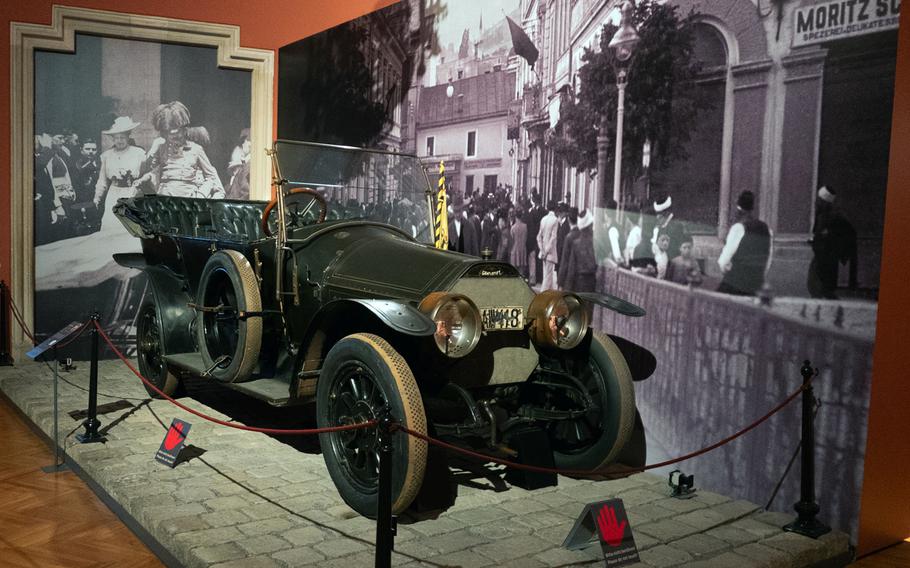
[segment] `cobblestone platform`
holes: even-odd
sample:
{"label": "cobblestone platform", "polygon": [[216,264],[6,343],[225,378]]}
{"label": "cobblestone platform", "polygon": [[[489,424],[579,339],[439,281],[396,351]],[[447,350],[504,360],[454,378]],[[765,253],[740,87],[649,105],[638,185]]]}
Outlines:
{"label": "cobblestone platform", "polygon": [[[80,425],[66,413],[87,407],[87,393],[66,383],[60,383],[60,429],[68,457],[179,563],[187,567],[254,568],[309,566],[354,568],[373,566],[374,523],[355,514],[339,497],[312,440],[298,442],[298,447],[265,435],[210,424],[163,401],[148,401],[140,383],[119,360],[101,363],[99,392],[130,400],[135,407],[100,416],[107,443],[80,445],[68,434]],[[639,473],[626,479],[596,482],[560,477],[558,487],[529,491],[480,478],[463,480],[455,504],[431,520],[404,519],[399,526],[393,566],[534,567],[602,564],[597,546],[577,553],[560,547],[585,503],[616,497],[624,499],[644,567],[694,566],[742,568],[772,566],[842,566],[850,553],[847,536],[836,532],[814,540],[780,530],[791,516],[764,512],[754,504],[701,490],[689,501],[670,498],[665,478]],[[45,433],[52,436],[52,373],[46,364],[26,363],[0,369],[0,390]],[[280,418],[255,424],[290,428],[288,417],[302,417],[296,427],[307,426],[304,409],[272,409],[245,398],[223,399],[208,387],[183,400],[188,406],[220,418],[251,422],[246,417],[272,412]],[[193,423],[188,440],[191,458],[172,470],[153,460],[166,426],[175,416]],[[88,363],[77,363],[77,370],[60,374],[65,380],[87,388]],[[113,400],[100,396],[99,405]]]}

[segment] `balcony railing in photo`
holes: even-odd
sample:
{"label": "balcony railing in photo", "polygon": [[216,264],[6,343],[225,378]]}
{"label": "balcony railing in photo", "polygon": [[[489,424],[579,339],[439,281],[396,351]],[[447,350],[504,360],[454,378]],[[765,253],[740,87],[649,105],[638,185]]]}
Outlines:
{"label": "balcony railing in photo", "polygon": [[[650,438],[670,455],[678,455],[720,439],[763,412],[799,384],[801,377],[793,372],[804,359],[810,359],[820,372],[815,381],[816,395],[822,405],[816,420],[816,481],[821,520],[856,537],[863,467],[874,341],[869,337],[780,313],[749,298],[738,298],[645,277],[628,271],[602,268],[598,276],[599,289],[622,297],[648,310],[644,318],[628,318],[600,308],[595,310],[595,327],[636,342],[654,352],[659,365],[653,377],[636,385],[637,403]],[[767,503],[800,441],[800,410],[792,405],[748,435],[712,453],[681,465],[688,472],[694,472],[699,486],[759,503]],[[771,508],[789,513],[799,497],[799,466],[789,472]]]}

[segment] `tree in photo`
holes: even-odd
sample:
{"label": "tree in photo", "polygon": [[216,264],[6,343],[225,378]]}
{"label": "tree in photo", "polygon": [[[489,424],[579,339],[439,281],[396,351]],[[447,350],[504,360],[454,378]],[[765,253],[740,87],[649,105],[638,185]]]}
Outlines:
{"label": "tree in photo", "polygon": [[[694,36],[691,25],[693,14],[681,17],[676,6],[651,0],[644,0],[637,3],[632,19],[641,39],[637,46],[629,69],[625,96],[622,177],[627,188],[642,172],[642,154],[645,141],[651,141],[651,169],[660,169],[676,159],[685,159],[685,147],[699,111],[708,105],[700,96],[694,81],[701,67],[693,53]],[[603,27],[598,50],[586,49],[578,72],[579,86],[576,98],[568,97],[562,106],[563,134],[550,140],[554,150],[572,166],[584,170],[594,170],[597,166],[597,137],[599,128],[606,128],[608,133],[608,154],[611,164],[614,153],[617,101],[616,73],[613,52],[608,45],[617,27],[608,24]]]}

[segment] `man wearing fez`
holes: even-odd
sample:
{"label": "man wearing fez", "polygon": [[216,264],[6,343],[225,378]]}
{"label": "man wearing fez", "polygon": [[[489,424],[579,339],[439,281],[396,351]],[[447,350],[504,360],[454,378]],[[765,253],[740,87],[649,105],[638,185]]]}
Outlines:
{"label": "man wearing fez", "polygon": [[717,292],[737,295],[755,295],[762,288],[771,257],[772,234],[767,224],[753,217],[755,196],[751,191],[743,191],[737,199],[737,219],[728,232],[724,247],[718,259],[718,263],[724,275]]}
{"label": "man wearing fez", "polygon": [[855,285],[855,271],[857,250],[855,228],[841,215],[836,206],[836,192],[829,187],[823,186],[817,192],[815,221],[813,229],[813,237],[810,242],[814,255],[809,267],[807,284],[810,295],[814,298],[836,299],[836,291],[840,263],[852,262],[851,286]]}
{"label": "man wearing fez", "polygon": [[560,268],[565,267],[564,276],[560,283],[563,289],[578,292],[594,292],[596,287],[596,278],[598,264],[595,257],[593,227],[594,215],[585,209],[577,216],[576,235],[567,238],[564,254],[560,264]]}

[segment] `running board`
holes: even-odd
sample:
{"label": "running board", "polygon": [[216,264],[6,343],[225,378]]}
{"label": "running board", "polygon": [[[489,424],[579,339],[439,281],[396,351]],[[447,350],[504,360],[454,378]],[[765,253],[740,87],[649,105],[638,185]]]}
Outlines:
{"label": "running board", "polygon": [[197,352],[186,352],[188,353],[173,354],[165,356],[166,362],[184,371],[187,371],[200,376],[208,369],[205,365],[201,354]]}
{"label": "running board", "polygon": [[264,401],[273,406],[283,406],[287,405],[290,399],[290,388],[288,383],[279,379],[271,378],[264,378],[256,380],[239,383],[223,383],[224,386]]}
{"label": "running board", "polygon": [[[288,382],[273,378],[261,378],[240,383],[233,383],[217,381],[220,385],[264,401],[273,406],[286,406],[290,400],[290,388]],[[207,370],[201,354],[197,352],[187,352],[189,353],[172,354],[165,357],[167,363],[181,370],[189,372],[201,377]]]}

